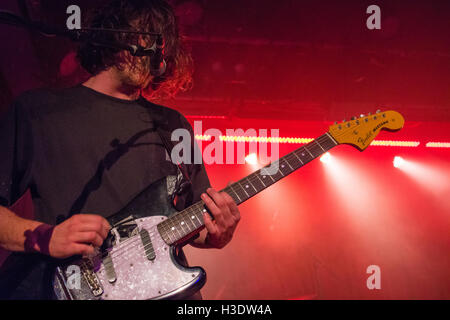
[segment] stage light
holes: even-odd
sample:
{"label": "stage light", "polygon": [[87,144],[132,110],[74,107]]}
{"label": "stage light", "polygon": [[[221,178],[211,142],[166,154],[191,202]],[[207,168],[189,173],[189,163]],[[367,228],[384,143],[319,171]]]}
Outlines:
{"label": "stage light", "polygon": [[395,168],[399,168],[405,164],[405,160],[401,157],[400,156],[396,156],[395,158],[394,156],[393,164]]}
{"label": "stage light", "polygon": [[220,115],[187,115],[186,118],[191,119],[216,119],[225,120],[229,117],[226,116]]}
{"label": "stage light", "polygon": [[378,182],[376,173],[369,171],[360,161],[353,159],[349,160],[344,157],[335,157],[331,156],[329,162],[325,165],[321,166],[325,172],[325,177],[330,185],[333,192],[329,194],[329,198],[334,200],[336,207],[341,207],[346,214],[349,223],[353,224],[358,228],[362,226],[365,228],[370,225],[381,225],[378,209],[381,207],[373,206],[374,196],[376,194],[380,203],[392,203],[387,199],[387,195],[381,192],[382,187]]}
{"label": "stage light", "polygon": [[394,157],[394,166],[399,169],[421,185],[433,193],[439,195],[450,194],[450,171],[447,165],[443,166],[438,164],[432,164],[419,161],[414,161],[410,159],[404,159],[400,157]]}
{"label": "stage light", "polygon": [[437,148],[450,148],[450,143],[448,142],[428,142],[426,145],[426,147]]}
{"label": "stage light", "polygon": [[252,153],[248,155],[245,158],[245,162],[249,164],[254,165],[258,164],[258,159],[256,154],[254,153]]}
{"label": "stage light", "polygon": [[420,142],[416,141],[399,141],[381,140],[373,140],[370,145],[373,146],[380,146],[399,147],[418,147],[420,144]]}
{"label": "stage light", "polygon": [[328,153],[330,152],[326,152],[325,154],[320,157],[320,161],[325,164],[329,164],[331,162],[332,158],[330,154]]}

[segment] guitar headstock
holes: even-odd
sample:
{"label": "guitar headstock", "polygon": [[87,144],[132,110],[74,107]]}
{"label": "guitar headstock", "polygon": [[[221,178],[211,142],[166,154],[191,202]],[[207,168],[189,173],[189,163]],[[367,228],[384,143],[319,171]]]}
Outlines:
{"label": "guitar headstock", "polygon": [[361,151],[368,147],[382,129],[390,131],[396,131],[401,129],[404,124],[404,119],[402,115],[395,111],[387,111],[383,112],[377,111],[376,114],[352,118],[352,120],[332,125],[329,129],[329,134],[340,144],[349,144],[354,146]]}

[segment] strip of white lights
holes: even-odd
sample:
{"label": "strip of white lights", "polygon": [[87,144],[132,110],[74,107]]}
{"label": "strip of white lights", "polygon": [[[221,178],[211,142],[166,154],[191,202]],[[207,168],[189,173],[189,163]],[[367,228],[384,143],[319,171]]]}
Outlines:
{"label": "strip of white lights", "polygon": [[[293,137],[267,137],[245,136],[219,136],[219,141],[234,142],[255,142],[276,143],[299,144],[305,144],[310,142],[314,140],[313,138]],[[370,145],[377,146],[400,147],[418,147],[421,143],[417,141],[402,141],[380,140],[374,140]],[[210,141],[212,136],[208,135],[196,135],[195,138],[202,141]],[[450,148],[450,143],[438,143],[442,145],[448,144]]]}
{"label": "strip of white lights", "polygon": [[435,148],[450,148],[450,143],[448,142],[428,142],[426,145],[426,147]]}

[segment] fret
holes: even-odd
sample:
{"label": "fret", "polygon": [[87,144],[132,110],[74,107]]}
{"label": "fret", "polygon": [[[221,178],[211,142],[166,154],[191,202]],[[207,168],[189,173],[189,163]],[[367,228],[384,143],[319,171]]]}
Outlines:
{"label": "fret", "polygon": [[249,180],[252,181],[253,185],[257,190],[257,192],[259,192],[263,190],[266,186],[261,180],[258,176],[259,175],[254,173],[249,176]]}
{"label": "fret", "polygon": [[337,146],[338,144],[332,136],[331,136],[327,131],[326,136],[328,136],[329,140],[333,142],[334,146]]}
{"label": "fret", "polygon": [[[179,232],[179,228],[175,225],[174,220],[171,220],[172,225],[170,229],[173,233],[175,237],[175,239],[176,237],[178,241],[180,239],[184,236]],[[178,234],[178,235],[175,234],[175,230]],[[176,214],[172,219],[177,216]]]}
{"label": "fret", "polygon": [[194,213],[199,221],[202,227],[204,225],[203,216],[203,215],[206,211],[205,210],[205,205],[203,201],[200,201],[196,207],[194,207]]}
{"label": "fret", "polygon": [[175,242],[176,238],[174,234],[170,231],[170,228],[169,228],[165,230],[165,234],[168,236],[171,243]]}
{"label": "fret", "polygon": [[289,162],[293,168],[293,172],[294,171],[302,167],[303,165],[303,163],[299,157],[293,152],[290,154],[286,156],[289,158]]}
{"label": "fret", "polygon": [[284,160],[285,158],[285,161],[293,172],[295,169],[293,168],[285,156]]}
{"label": "fret", "polygon": [[303,166],[304,164],[304,162],[299,158],[301,157],[298,157],[297,153],[297,149],[296,151],[292,152],[296,158],[300,161]]}
{"label": "fret", "polygon": [[[243,202],[242,201],[238,194],[233,188],[233,184],[228,187],[237,197],[239,201],[239,202]],[[230,193],[229,195],[232,197],[233,197]],[[237,200],[233,198],[235,201]]]}
{"label": "fret", "polygon": [[250,198],[249,194],[247,192],[243,186],[238,182],[236,184],[240,186],[243,191],[244,191],[248,198]]}
{"label": "fret", "polygon": [[303,159],[303,162],[304,164],[309,162],[314,159],[311,153],[311,157],[309,157],[309,153],[310,154],[305,148],[306,147],[302,147],[302,148],[298,150],[301,152],[300,155],[301,159]]}
{"label": "fret", "polygon": [[173,243],[175,239],[176,238],[172,239],[171,234],[169,231],[170,230],[165,230],[165,234],[166,234],[168,238],[170,243]]}
{"label": "fret", "polygon": [[236,200],[236,203],[239,203],[244,202],[245,198],[245,195],[243,194],[241,194],[235,189],[232,187],[236,184],[234,183],[228,187],[226,188],[231,188],[229,189],[233,190],[234,195],[238,198],[237,199],[231,195],[235,202]]}
{"label": "fret", "polygon": [[260,172],[261,175],[264,180],[266,177],[270,177],[271,181],[272,179],[272,184],[276,182],[274,178],[271,176],[273,175],[263,174]]}
{"label": "fret", "polygon": [[272,175],[269,176],[274,179],[274,183],[275,182],[281,179],[285,176],[281,170],[281,165],[280,163],[281,159],[279,159],[278,161],[277,159],[278,165],[278,169],[276,173]]}
{"label": "fret", "polygon": [[174,242],[177,238],[175,234],[171,229],[171,225],[170,220],[166,220],[166,225],[167,227],[166,232],[170,239],[170,240]]}
{"label": "fret", "polygon": [[180,227],[178,219],[179,219],[179,215],[177,214],[169,218],[169,222],[171,226],[171,230],[174,231],[178,231],[179,233],[179,227]]}
{"label": "fret", "polygon": [[[203,225],[203,223],[199,218],[199,207],[198,209],[195,205],[194,207],[191,207],[191,209],[188,208],[186,213],[187,219],[191,221],[193,223],[194,227],[194,229],[197,229]],[[198,224],[197,222],[198,220]]]}
{"label": "fret", "polygon": [[314,140],[317,144],[323,151],[323,152],[327,152],[326,151],[320,144],[317,140]]}
{"label": "fret", "polygon": [[322,149],[315,144],[311,144],[309,150],[312,151],[310,152],[314,154],[314,158],[315,158],[323,154],[325,152]]}
{"label": "fret", "polygon": [[202,219],[201,221],[198,215],[199,214],[194,214],[196,218],[199,223],[198,227],[204,226],[203,225],[204,223]]}
{"label": "fret", "polygon": [[243,185],[244,189],[248,195],[249,198],[253,196],[259,192],[255,189],[253,189],[256,191],[252,191],[254,190],[249,186],[251,186],[251,183],[250,182],[246,183],[243,183],[246,181],[242,181],[241,185]]}
{"label": "fret", "polygon": [[283,177],[287,175],[291,172],[284,162],[285,162],[284,160],[280,159],[279,170],[279,171],[283,176]]}
{"label": "fret", "polygon": [[267,187],[265,183],[263,181],[259,176],[261,174],[255,173],[254,176],[256,176],[262,184],[265,189]]}
{"label": "fret", "polygon": [[282,173],[280,173],[279,168],[278,169],[275,174],[270,174],[272,175],[266,174],[268,175],[263,175],[262,178],[266,180],[264,181],[267,181],[269,185],[271,185],[275,183],[284,177]]}
{"label": "fret", "polygon": [[167,231],[164,227],[165,224],[163,223],[166,221],[162,221],[157,227],[158,230],[161,236],[166,243],[171,243],[171,240],[167,233]]}
{"label": "fret", "polygon": [[[195,230],[202,226],[202,224],[197,215],[198,214],[192,213],[191,212],[188,216],[188,220],[192,222],[193,226],[193,230]],[[198,220],[198,224],[197,222]]]}
{"label": "fret", "polygon": [[304,146],[303,149],[305,150],[311,155],[312,159],[311,160],[315,158],[311,152],[305,147],[307,146]]}
{"label": "fret", "polygon": [[189,210],[186,212],[182,212],[181,214],[183,215],[183,219],[187,225],[189,229],[190,232],[189,233],[197,229],[198,228],[194,223],[190,217],[191,215],[189,211]]}
{"label": "fret", "polygon": [[251,177],[251,175],[248,177],[246,179],[251,186],[252,186],[256,193],[258,193],[258,191],[255,187],[251,182],[249,178],[250,177]]}
{"label": "fret", "polygon": [[[188,229],[186,225],[186,223],[183,218],[181,214],[176,215],[178,216],[178,226],[181,226],[180,230],[184,233],[181,234],[184,236],[190,233],[189,231],[189,227]],[[187,228],[187,233],[186,234],[185,228]]]}

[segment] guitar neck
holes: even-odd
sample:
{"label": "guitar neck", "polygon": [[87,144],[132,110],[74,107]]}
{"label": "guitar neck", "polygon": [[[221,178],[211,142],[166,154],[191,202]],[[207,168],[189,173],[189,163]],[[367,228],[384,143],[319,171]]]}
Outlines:
{"label": "guitar neck", "polygon": [[[338,144],[329,133],[325,134],[305,145],[284,156],[268,165],[256,171],[244,178],[230,185],[222,190],[231,196],[238,205],[249,199],[257,194],[326,152]],[[200,201],[160,223],[157,228],[165,242],[169,244],[173,244],[196,233],[204,227],[203,218],[203,213],[207,211],[203,201]]]}

